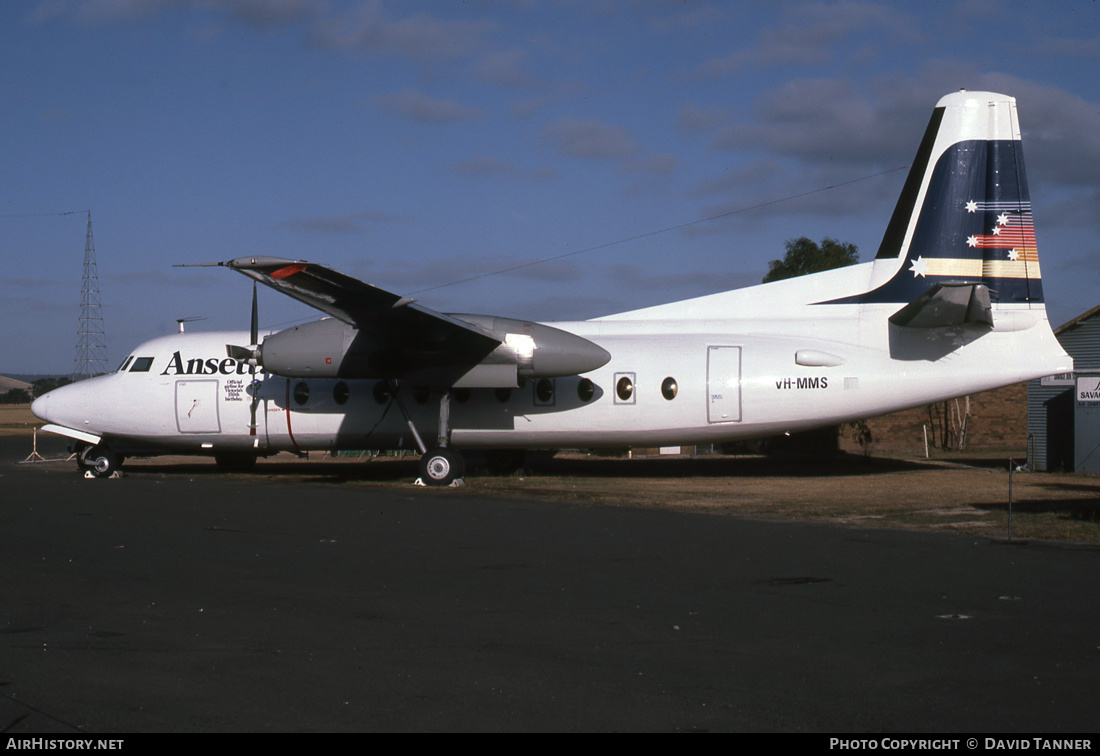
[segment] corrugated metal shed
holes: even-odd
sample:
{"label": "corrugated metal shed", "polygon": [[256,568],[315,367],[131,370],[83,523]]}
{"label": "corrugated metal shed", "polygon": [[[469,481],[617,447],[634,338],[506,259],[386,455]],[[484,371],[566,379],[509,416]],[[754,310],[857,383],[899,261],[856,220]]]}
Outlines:
{"label": "corrugated metal shed", "polygon": [[1074,360],[1074,374],[1031,381],[1028,386],[1028,415],[1029,467],[1034,471],[1071,470],[1082,472],[1100,472],[1100,403],[1077,402],[1077,378],[1095,376],[1100,380],[1100,305],[1077,317],[1055,330],[1056,338]]}

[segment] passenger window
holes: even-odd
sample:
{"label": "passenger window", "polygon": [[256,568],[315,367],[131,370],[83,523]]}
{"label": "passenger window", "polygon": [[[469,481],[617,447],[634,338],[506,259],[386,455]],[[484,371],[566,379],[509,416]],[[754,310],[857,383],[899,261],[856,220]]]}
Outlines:
{"label": "passenger window", "polygon": [[339,405],[343,405],[348,401],[350,393],[349,389],[346,383],[341,381],[336,384],[333,389],[333,397],[335,402]]}
{"label": "passenger window", "polygon": [[584,378],[578,383],[577,390],[579,399],[583,402],[589,402],[594,397],[595,391],[595,385],[589,378]]}
{"label": "passenger window", "polygon": [[550,379],[542,378],[535,385],[535,400],[536,405],[552,405],[554,396],[554,382]]}
{"label": "passenger window", "polygon": [[615,378],[616,404],[635,404],[636,400],[635,393],[635,373],[616,373]]}
{"label": "passenger window", "polygon": [[293,389],[293,396],[296,403],[303,406],[309,399],[309,386],[303,382],[298,382]]}
{"label": "passenger window", "polygon": [[374,400],[380,405],[388,402],[391,396],[389,387],[387,383],[382,381],[380,381],[375,384],[373,391]]}
{"label": "passenger window", "polygon": [[676,380],[671,377],[667,377],[662,384],[662,394],[665,399],[670,401],[675,398],[678,392],[678,386]]}

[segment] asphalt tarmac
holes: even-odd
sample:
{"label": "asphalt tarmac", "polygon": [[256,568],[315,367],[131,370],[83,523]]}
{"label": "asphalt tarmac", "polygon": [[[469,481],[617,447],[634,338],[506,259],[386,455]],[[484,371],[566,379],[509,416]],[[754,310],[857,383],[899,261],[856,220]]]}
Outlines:
{"label": "asphalt tarmac", "polygon": [[0,449],[0,652],[0,731],[7,733],[124,733],[182,731],[676,731],[1094,733],[1100,680],[1100,550],[1055,544],[1012,545],[966,536],[754,521],[725,516],[594,506],[536,498],[488,497],[360,477],[223,475],[206,466],[135,468],[122,480],[83,480],[70,465],[16,465],[12,446]]}

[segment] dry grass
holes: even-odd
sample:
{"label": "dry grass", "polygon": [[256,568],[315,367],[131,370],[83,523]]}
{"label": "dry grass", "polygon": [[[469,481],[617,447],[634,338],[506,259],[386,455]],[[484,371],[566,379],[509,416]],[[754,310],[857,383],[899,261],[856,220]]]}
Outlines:
{"label": "dry grass", "polygon": [[15,405],[0,405],[0,435],[19,435],[23,434],[30,435],[34,426],[40,426],[44,423],[31,413],[29,404],[17,404]]}
{"label": "dry grass", "polygon": [[[526,477],[470,479],[469,484],[480,490],[544,495],[616,506],[658,507],[761,518],[954,531],[993,537],[1008,537],[1009,465],[983,459],[982,466],[952,461],[915,461],[842,457],[829,462],[740,457],[681,460],[562,461],[536,475]],[[1015,472],[1012,476],[1012,537],[1100,543],[1100,478],[1093,476]]]}

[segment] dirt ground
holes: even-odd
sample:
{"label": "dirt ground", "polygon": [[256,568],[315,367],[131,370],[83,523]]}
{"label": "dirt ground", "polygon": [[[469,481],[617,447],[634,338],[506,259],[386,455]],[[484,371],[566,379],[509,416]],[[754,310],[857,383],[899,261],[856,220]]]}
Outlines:
{"label": "dirt ground", "polygon": [[[1040,539],[1100,544],[1100,476],[1009,471],[1011,458],[1021,464],[1027,456],[1022,452],[942,454],[930,460],[840,455],[828,460],[801,457],[713,456],[634,459],[577,453],[531,454],[525,470],[511,476],[492,476],[481,471],[473,454],[465,490],[490,495],[542,496],[584,505],[668,508],[756,518],[827,522],[880,527],[944,530],[1008,539],[1010,497],[1012,539]],[[406,486],[417,475],[415,457],[331,458],[314,453],[307,461],[282,454],[260,462],[249,476],[336,482],[350,486]],[[127,461],[125,469],[148,472],[212,471],[212,460],[190,457],[161,457]],[[31,429],[40,424],[26,406],[0,407],[0,435],[26,435],[29,453]]]}
{"label": "dirt ground", "polygon": [[25,434],[30,434],[33,427],[42,425],[42,421],[35,417],[30,411],[29,405],[0,405],[0,435]]}
{"label": "dirt ground", "polygon": [[[529,478],[488,478],[471,484],[490,490],[510,490],[624,506],[663,507],[752,517],[964,532],[996,538],[1009,537],[1009,455],[972,458],[917,460],[860,457],[843,454],[828,460],[788,457],[703,457],[692,459],[625,460],[555,459],[550,476],[537,469]],[[1014,470],[1011,476],[1012,537],[1100,543],[1100,478],[1092,476],[1032,473]]]}

